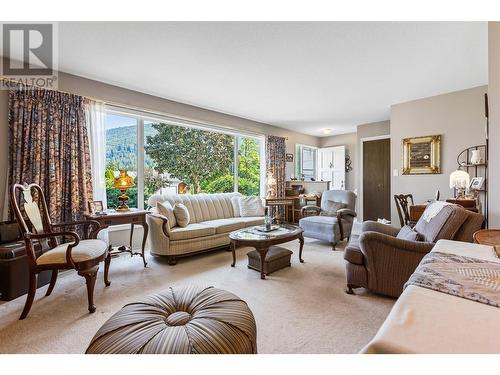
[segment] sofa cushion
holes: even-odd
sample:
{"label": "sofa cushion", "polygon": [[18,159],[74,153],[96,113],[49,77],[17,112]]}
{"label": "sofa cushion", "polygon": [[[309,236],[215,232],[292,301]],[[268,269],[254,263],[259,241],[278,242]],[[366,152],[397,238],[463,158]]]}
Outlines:
{"label": "sofa cushion", "polygon": [[190,222],[190,216],[189,212],[187,208],[184,204],[180,203],[175,203],[173,210],[176,220],[177,224],[181,227],[186,227]]}
{"label": "sofa cushion", "polygon": [[220,219],[202,222],[201,224],[209,226],[215,228],[217,234],[226,233],[228,233],[245,227],[244,223],[231,218],[232,219]]}
{"label": "sofa cushion", "polygon": [[330,200],[328,200],[324,205],[320,214],[322,216],[335,216],[337,215],[337,211],[344,208],[347,208],[347,204]]}
{"label": "sofa cushion", "polygon": [[260,216],[255,216],[253,217],[243,217],[235,218],[232,220],[239,222],[244,223],[244,226],[247,227],[258,225],[260,225],[264,223],[264,217]]}
{"label": "sofa cushion", "polygon": [[192,223],[184,227],[176,227],[172,228],[169,235],[170,239],[174,241],[179,240],[183,240],[196,238],[214,235],[216,234],[216,228],[206,225],[199,223]]}
{"label": "sofa cushion", "polygon": [[156,208],[157,206],[158,213],[164,216],[168,219],[168,222],[169,228],[173,228],[173,227],[177,226],[177,221],[174,212],[174,210],[170,202],[166,201],[162,202],[157,202]]}
{"label": "sofa cushion", "polygon": [[400,239],[411,241],[419,241],[423,238],[422,237],[419,233],[412,229],[409,225],[404,225],[400,230],[396,237]]}
{"label": "sofa cushion", "polygon": [[[441,210],[428,222],[421,216],[414,229],[423,236],[423,240],[427,242],[435,242],[440,239],[453,239],[455,235],[467,218],[467,211],[458,205],[452,204],[443,206]],[[425,209],[428,210],[431,205],[430,205]]]}
{"label": "sofa cushion", "polygon": [[240,215],[242,217],[247,217],[264,216],[264,207],[262,203],[262,199],[259,197],[241,197],[239,201]]}
{"label": "sofa cushion", "polygon": [[348,244],[345,249],[344,254],[344,259],[349,262],[354,264],[363,265],[364,263],[364,258],[363,254],[360,249],[359,240],[359,236],[352,236]]}

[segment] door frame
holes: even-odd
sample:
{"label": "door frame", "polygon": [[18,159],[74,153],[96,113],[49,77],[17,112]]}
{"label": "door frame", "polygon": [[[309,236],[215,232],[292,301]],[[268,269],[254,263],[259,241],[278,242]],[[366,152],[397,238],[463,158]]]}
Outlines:
{"label": "door frame", "polygon": [[[385,135],[375,136],[369,137],[365,137],[360,139],[360,157],[359,168],[360,172],[359,181],[359,195],[358,204],[359,202],[358,211],[358,217],[361,222],[365,221],[364,220],[363,211],[363,187],[364,171],[363,167],[364,151],[364,147],[363,149],[364,142],[378,140],[387,139],[391,140],[391,134],[387,134]],[[389,150],[391,156],[391,145]],[[391,160],[390,161],[390,165],[392,165]]]}

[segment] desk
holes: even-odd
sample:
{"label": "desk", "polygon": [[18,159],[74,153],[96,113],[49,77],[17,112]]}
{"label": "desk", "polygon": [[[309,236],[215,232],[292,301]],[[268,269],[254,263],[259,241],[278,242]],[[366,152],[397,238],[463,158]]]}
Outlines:
{"label": "desk", "polygon": [[[144,267],[146,267],[147,263],[145,259],[145,247],[149,229],[148,225],[146,221],[146,215],[150,212],[146,210],[133,209],[133,208],[128,211],[115,211],[108,210],[105,215],[86,213],[84,215],[85,219],[98,221],[100,225],[100,230],[116,225],[129,224],[131,225],[130,234],[130,245],[126,246],[124,250],[119,250],[113,252],[128,252],[132,255],[140,255],[143,259]],[[141,251],[141,253],[133,252],[132,245],[134,227],[136,224],[142,226],[144,230]]]}

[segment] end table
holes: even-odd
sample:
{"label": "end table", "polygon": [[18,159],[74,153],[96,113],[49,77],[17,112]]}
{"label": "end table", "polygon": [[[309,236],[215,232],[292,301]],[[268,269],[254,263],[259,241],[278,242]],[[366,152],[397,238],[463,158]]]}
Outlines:
{"label": "end table", "polygon": [[[122,211],[108,210],[104,211],[104,214],[98,214],[84,213],[85,219],[98,221],[100,225],[99,231],[108,227],[118,225],[129,224],[131,225],[130,232],[130,242],[129,246],[125,246],[124,250],[113,251],[112,254],[115,253],[127,252],[131,254],[131,256],[136,255],[140,255],[143,259],[144,267],[146,267],[147,263],[145,259],[145,247],[149,229],[148,225],[146,221],[146,215],[150,212],[146,210],[136,209],[131,208],[129,211]],[[142,226],[144,230],[141,251],[142,253],[134,252],[132,246],[134,226],[137,224]]]}

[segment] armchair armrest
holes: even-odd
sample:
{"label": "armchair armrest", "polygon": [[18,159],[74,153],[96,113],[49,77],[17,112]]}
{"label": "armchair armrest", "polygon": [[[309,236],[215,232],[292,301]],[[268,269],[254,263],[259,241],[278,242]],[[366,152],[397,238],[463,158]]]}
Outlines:
{"label": "armchair armrest", "polygon": [[357,213],[354,210],[346,208],[342,208],[344,209],[339,209],[337,212],[337,216],[339,219],[345,216],[357,217]]}
{"label": "armchair armrest", "polygon": [[[74,238],[74,242],[68,244],[66,252],[66,262],[74,268],[75,266],[71,256],[72,249],[78,245],[80,241],[80,238],[78,234],[72,231],[60,231],[62,232],[42,233],[39,234],[27,233],[24,235],[25,239],[31,242],[34,238],[36,240],[50,238],[54,238],[62,236],[69,236]],[[33,251],[33,246],[31,245],[29,250]],[[35,256],[33,252],[33,259],[35,259]]]}
{"label": "armchair armrest", "polygon": [[[92,228],[89,234],[88,232],[89,238],[93,239],[97,238],[97,235],[100,229],[100,225],[98,221],[89,219],[90,220],[79,220],[68,222],[64,222],[53,224],[52,223],[52,227],[61,228],[69,227],[74,226],[82,226],[85,228],[90,225]],[[84,234],[87,235],[87,233]]]}
{"label": "armchair armrest", "polygon": [[302,207],[300,212],[302,217],[304,217],[304,214],[308,211],[314,211],[315,213],[315,215],[319,215],[320,211],[321,213],[321,208],[317,206],[311,205],[307,205],[303,207]]}
{"label": "armchair armrest", "polygon": [[377,221],[366,221],[362,223],[362,232],[376,232],[388,235],[394,237],[399,233],[399,229],[392,226],[376,222]]}
{"label": "armchair armrest", "polygon": [[162,230],[165,235],[165,236],[169,237],[170,233],[170,227],[169,222],[167,217],[158,213],[150,213],[149,216],[160,220],[162,221]]}
{"label": "armchair armrest", "polygon": [[336,214],[339,227],[340,235],[340,239],[343,240],[344,238],[344,230],[342,220],[345,216],[355,217],[357,216],[356,212],[350,209],[344,208],[343,209],[339,209]]}

